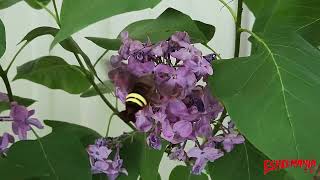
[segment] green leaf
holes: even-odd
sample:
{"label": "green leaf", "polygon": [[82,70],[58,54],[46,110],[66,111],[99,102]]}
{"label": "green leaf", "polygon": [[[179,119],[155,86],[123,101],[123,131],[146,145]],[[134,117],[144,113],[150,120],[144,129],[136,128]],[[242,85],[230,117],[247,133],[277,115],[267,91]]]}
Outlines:
{"label": "green leaf", "polygon": [[[243,144],[237,145],[234,150],[229,153],[227,153],[221,158],[215,161],[208,164],[208,172],[212,179],[217,180],[228,180],[241,179],[262,180],[292,180],[292,178],[288,176],[288,174],[285,170],[268,172],[270,173],[264,175],[264,160],[270,160],[265,155],[257,150],[253,145],[247,141]],[[227,169],[228,173],[225,173]]]}
{"label": "green leaf", "polygon": [[[222,100],[232,118],[236,123],[241,132],[261,151],[272,159],[313,159],[320,160],[320,143],[314,143],[313,139],[319,135],[320,122],[317,120],[319,116],[320,96],[317,95],[320,90],[320,54],[319,50],[310,43],[300,31],[310,27],[320,19],[320,1],[307,0],[263,1],[247,1],[249,7],[254,7],[259,9],[252,9],[257,19],[254,28],[260,39],[254,42],[256,48],[253,55],[249,57],[223,61],[215,63],[215,75],[210,78],[210,85],[215,95]],[[310,179],[312,175],[298,168],[291,168],[287,170],[298,180]],[[313,29],[313,36],[320,36],[320,31]],[[269,8],[268,4],[272,4]]]}
{"label": "green leaf", "polygon": [[167,39],[174,33],[178,31],[186,31],[190,36],[193,43],[201,43],[205,44],[211,40],[215,32],[215,28],[214,26],[202,23],[201,22],[192,20],[189,16],[181,12],[171,8],[167,8],[157,19],[149,20],[144,20],[133,23],[126,27],[123,31],[128,31],[131,38],[136,39],[143,41],[146,41],[148,37],[153,43],[155,43]]}
{"label": "green leaf", "polygon": [[2,57],[5,52],[6,48],[6,38],[5,27],[1,19],[0,20],[0,58]]}
{"label": "green leaf", "polygon": [[[135,22],[127,26],[123,31],[128,31],[131,38],[136,39],[141,41],[145,41],[149,38],[152,43],[156,43],[162,40],[168,39],[171,35],[178,31],[186,31],[190,36],[193,43],[199,43],[206,44],[212,39],[215,32],[215,27],[211,25],[203,23],[199,21],[193,20],[187,15],[181,12],[171,8],[167,8],[157,19],[152,19]],[[112,50],[119,50],[121,43],[119,34],[117,39],[112,39],[92,37],[87,38],[99,46],[105,49]]]}
{"label": "green leaf", "polygon": [[[84,148],[76,137],[69,133],[63,132],[65,133],[52,133],[39,139],[43,146],[40,146],[39,141],[35,140],[20,141],[16,143],[9,149],[7,158],[4,160],[0,158],[0,168],[1,178],[10,180],[25,179],[67,179],[90,180],[91,178],[90,166],[88,156]],[[9,162],[11,168],[6,168]],[[17,176],[21,176],[18,179]]]}
{"label": "green leaf", "polygon": [[180,179],[187,180],[208,180],[208,179],[207,175],[202,173],[201,175],[193,175],[191,172],[191,168],[186,166],[178,165],[180,166],[176,166],[172,171],[169,177],[169,180],[176,180]]}
{"label": "green leaf", "polygon": [[0,10],[3,9],[7,8],[21,1],[22,0],[0,0]]}
{"label": "green leaf", "polygon": [[119,49],[121,45],[121,41],[118,39],[99,38],[95,37],[87,37],[87,39],[91,41],[100,47],[105,49],[112,50],[117,50]]}
{"label": "green leaf", "polygon": [[[28,33],[27,34],[20,42],[26,41],[26,43],[30,43],[32,41],[36,38],[45,35],[50,35],[55,36],[58,32],[60,30],[52,27],[42,26],[44,27],[39,27],[32,30]],[[71,38],[68,38],[68,39],[61,41],[60,44],[64,49],[71,52],[76,52],[74,53],[80,54],[80,51],[78,46],[75,41]]]}
{"label": "green leaf", "polygon": [[[14,102],[15,100],[18,104],[23,105],[27,107],[31,105],[36,102],[35,100],[21,97],[17,96],[14,96]],[[10,103],[8,102],[0,102],[0,113],[6,110],[10,109]]]}
{"label": "green leaf", "polygon": [[158,4],[161,0],[134,0],[136,1],[128,0],[124,0],[120,1],[116,0],[97,0],[93,1],[91,0],[78,0],[76,4],[71,0],[64,0],[62,5],[61,14],[61,29],[55,38],[52,44],[51,43],[51,48],[58,43],[63,40],[69,37],[74,33],[86,27],[91,24],[109,17],[123,13],[127,12],[140,10],[153,7]]}
{"label": "green leaf", "polygon": [[52,0],[25,0],[26,3],[30,6],[35,9],[42,9],[42,6],[38,4],[40,4],[40,2],[43,6],[47,6],[51,1]]}
{"label": "green leaf", "polygon": [[[102,83],[97,84],[98,87],[103,94],[112,93],[114,89],[112,82],[109,80],[105,81],[104,80],[102,85]],[[89,89],[82,93],[80,97],[84,97],[82,98],[88,97],[97,96],[98,94],[96,90],[92,87],[89,88]]]}
{"label": "green leaf", "polygon": [[95,140],[102,137],[100,134],[93,130],[86,127],[75,124],[73,124],[66,122],[49,120],[45,120],[44,122],[45,124],[53,129],[53,133],[66,132],[72,133],[74,135],[80,140],[84,147],[86,147],[90,144],[92,144],[96,141]]}
{"label": "green leaf", "polygon": [[[96,74],[96,72],[89,58],[81,49],[75,41],[70,37],[60,42],[60,45],[66,50],[71,52],[75,54],[80,54],[83,58],[83,59],[89,67],[90,71]],[[39,27],[31,31],[24,37],[20,43],[24,41],[28,41],[25,43],[29,43],[36,38],[43,35],[47,35],[49,34],[53,36],[57,35],[58,29],[50,27]]]}
{"label": "green leaf", "polygon": [[63,60],[62,58],[54,56],[45,56],[32,61],[28,62],[21,66],[17,67],[17,74],[13,80],[21,79],[25,79],[45,86],[52,89],[60,89],[72,94],[79,94],[83,92],[89,88],[90,84],[86,78],[85,74],[82,72],[80,67],[74,65],[70,65]]}
{"label": "green leaf", "polygon": [[153,179],[157,179],[158,175],[158,171],[161,160],[165,149],[167,144],[164,141],[162,144],[162,149],[158,150],[150,149],[146,143],[146,139],[145,134],[137,133],[132,139],[130,138],[126,140],[123,144],[123,146],[120,150],[120,155],[124,161],[124,166],[128,172],[128,176],[122,175],[118,179],[125,180],[136,180],[140,174],[141,178],[145,180]]}

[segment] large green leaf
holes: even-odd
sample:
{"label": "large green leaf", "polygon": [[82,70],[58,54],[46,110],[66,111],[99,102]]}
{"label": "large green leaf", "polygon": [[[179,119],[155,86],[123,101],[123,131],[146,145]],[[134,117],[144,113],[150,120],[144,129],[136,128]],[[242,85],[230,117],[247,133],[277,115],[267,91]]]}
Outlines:
{"label": "large green leaf", "polygon": [[[40,139],[41,144],[36,140],[21,141],[14,144],[9,151],[6,159],[0,159],[0,169],[1,179],[15,180],[30,179],[39,179],[43,180],[56,179],[67,179],[90,180],[91,176],[89,160],[85,149],[73,134],[65,132],[52,133]],[[9,168],[7,168],[9,164]]]}
{"label": "large green leaf", "polygon": [[52,0],[25,0],[26,3],[30,6],[35,9],[42,9],[42,6],[38,4],[40,4],[40,2],[43,6],[47,6],[51,1]]}
{"label": "large green leaf", "polygon": [[66,122],[59,121],[45,120],[44,123],[52,128],[53,133],[65,132],[69,132],[76,136],[81,142],[82,143],[84,147],[86,147],[90,144],[94,144],[95,140],[102,137],[100,134],[93,130],[86,127],[75,124],[73,124]]}
{"label": "large green leaf", "polygon": [[132,138],[127,139],[124,143],[120,151],[120,155],[124,161],[124,165],[128,172],[128,176],[122,175],[118,179],[125,180],[136,180],[140,176],[144,180],[157,180],[159,166],[165,149],[167,144],[164,142],[162,142],[162,149],[158,150],[150,149],[146,143],[146,139],[145,134],[138,133]]}
{"label": "large green leaf", "polygon": [[55,38],[51,46],[52,48],[56,44],[72,35],[74,33],[91,24],[106,18],[112,17],[112,16],[127,12],[145,9],[147,8],[151,8],[158,4],[161,0],[134,0],[136,1],[128,0],[93,0],[95,1],[89,0],[78,0],[76,4],[73,0],[64,0],[62,5],[61,14],[61,29]]}
{"label": "large green leaf", "polygon": [[6,48],[6,38],[5,27],[1,19],[0,20],[0,58],[2,57],[5,52]]}
{"label": "large green leaf", "polygon": [[292,180],[292,179],[285,170],[268,172],[270,173],[264,175],[264,161],[269,159],[262,153],[257,150],[253,145],[247,141],[243,144],[239,145],[238,144],[232,152],[226,154],[221,158],[213,162],[208,164],[208,172],[212,179],[217,180],[232,180],[236,179],[255,180]]}
{"label": "large green leaf", "polygon": [[[101,83],[97,84],[98,87],[103,94],[112,93],[114,91],[114,87],[111,81],[109,80],[108,80]],[[82,96],[80,97],[86,98],[84,97],[88,97],[97,96],[98,95],[97,91],[92,87],[91,87],[80,95]]]}
{"label": "large green leaf", "polygon": [[[157,19],[152,19],[135,22],[127,26],[123,31],[128,31],[131,38],[143,41],[145,41],[149,38],[151,42],[156,43],[162,40],[166,40],[174,33],[178,31],[186,31],[190,36],[193,43],[201,43],[206,44],[212,39],[215,32],[215,27],[211,25],[203,23],[199,21],[193,20],[187,15],[181,12],[171,8],[167,8]],[[116,50],[120,48],[119,34],[118,39],[97,38],[91,37],[87,38],[102,48],[112,50]]]}
{"label": "large green leaf", "polygon": [[79,94],[83,92],[89,88],[90,84],[80,67],[73,65],[71,65],[64,61],[62,58],[54,56],[45,56],[32,61],[30,61],[21,66],[17,67],[17,74],[13,80],[22,79],[26,79],[36,83],[38,83],[48,87],[52,89],[60,89],[72,94]]}
{"label": "large green leaf", "polygon": [[172,171],[169,177],[169,180],[181,180],[179,179],[188,180],[208,180],[208,178],[206,174],[197,175],[193,175],[191,172],[191,168],[190,167],[179,165],[181,166],[176,166]]}
{"label": "large green leaf", "polygon": [[0,10],[3,9],[7,8],[23,0],[0,0]]}
{"label": "large green leaf", "polygon": [[[301,31],[309,27],[319,20],[320,14],[320,0],[286,0],[274,1],[247,1],[250,7],[261,7],[260,11],[252,9],[257,18],[254,29],[260,37],[259,42],[255,41],[255,47],[254,54],[249,57],[223,61],[215,63],[215,75],[211,77],[210,84],[216,96],[223,101],[231,117],[236,123],[241,132],[261,151],[272,159],[313,159],[320,160],[320,143],[315,143],[312,139],[320,134],[318,129],[320,122],[317,120],[320,114],[317,108],[320,104],[320,97],[318,93],[320,89],[320,51],[307,41]],[[290,168],[289,172],[298,180],[310,179],[311,175],[298,168]],[[320,36],[320,31],[313,30],[313,36]],[[272,4],[268,9],[264,3]]]}
{"label": "large green leaf", "polygon": [[[21,97],[17,96],[14,96],[14,101],[21,105],[23,105],[27,107],[31,105],[36,102],[35,100]],[[10,108],[10,103],[8,102],[3,102],[5,101],[1,102],[0,103],[0,113],[4,111],[5,110],[11,109]]]}

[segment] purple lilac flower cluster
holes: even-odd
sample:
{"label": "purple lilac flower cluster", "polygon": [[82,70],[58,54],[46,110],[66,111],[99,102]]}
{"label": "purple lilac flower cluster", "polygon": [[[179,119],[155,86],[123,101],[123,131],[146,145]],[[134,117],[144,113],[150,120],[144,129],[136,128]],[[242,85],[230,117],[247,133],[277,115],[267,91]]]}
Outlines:
{"label": "purple lilac flower cluster", "polygon": [[[32,118],[35,112],[34,110],[28,110],[25,106],[19,105],[15,102],[11,102],[11,108],[10,115],[8,116],[0,116],[0,122],[11,122],[12,124],[12,130],[15,135],[17,135],[20,140],[26,140],[27,138],[27,132],[31,130],[32,129],[31,125],[36,127],[40,129],[43,129],[44,127],[37,118]],[[1,136],[0,137],[0,154],[5,154],[8,149],[9,144],[11,143],[11,144],[15,142],[14,136],[6,132]],[[9,102],[8,98],[6,94],[0,92],[0,102]]]}
{"label": "purple lilac flower cluster", "polygon": [[[154,149],[161,149],[161,137],[174,145],[169,155],[170,159],[176,159],[182,161],[195,160],[192,172],[199,175],[208,161],[213,161],[224,155],[224,151],[230,152],[235,144],[239,144],[244,142],[244,138],[235,131],[232,127],[219,136],[212,135],[212,125],[223,110],[223,106],[211,94],[207,86],[207,82],[208,76],[213,74],[213,69],[210,62],[215,59],[215,54],[211,54],[203,56],[201,51],[191,44],[189,35],[185,32],[178,32],[174,34],[167,40],[153,44],[150,42],[144,43],[130,38],[127,32],[121,33],[122,43],[117,55],[111,56],[111,63],[112,69],[109,73],[109,77],[116,87],[116,95],[124,104],[126,97],[130,90],[130,85],[134,79],[147,75],[154,77],[154,84],[156,88],[156,92],[148,106],[136,113],[136,120],[135,124],[138,130],[148,133],[147,143]],[[198,142],[198,138],[205,138],[205,143],[197,146],[186,152],[184,149],[187,141],[191,141]],[[217,148],[222,142],[224,150]]]}
{"label": "purple lilac flower cluster", "polygon": [[90,157],[91,170],[93,174],[98,174],[103,173],[107,175],[109,180],[113,180],[117,178],[118,177],[120,173],[122,173],[126,175],[128,174],[125,168],[122,167],[123,161],[120,157],[119,152],[119,146],[117,145],[113,160],[110,159],[111,154],[112,152],[110,144],[107,139],[101,138],[96,140],[95,144],[91,145],[87,148],[87,151]]}

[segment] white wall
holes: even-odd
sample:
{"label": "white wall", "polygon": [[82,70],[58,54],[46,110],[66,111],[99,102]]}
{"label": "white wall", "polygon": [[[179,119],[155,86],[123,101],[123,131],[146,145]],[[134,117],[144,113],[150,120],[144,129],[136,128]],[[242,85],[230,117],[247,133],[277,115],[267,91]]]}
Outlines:
{"label": "white wall", "polygon": [[[209,45],[222,55],[223,58],[232,58],[234,49],[234,26],[233,19],[225,7],[216,0],[164,0],[155,8],[121,15],[102,21],[90,26],[73,36],[83,49],[94,60],[98,58],[104,50],[96,46],[83,37],[90,36],[105,37],[114,38],[127,25],[135,21],[147,18],[154,18],[161,14],[167,7],[173,7],[189,15],[194,19],[216,26],[216,33]],[[32,106],[36,110],[36,116],[43,120],[44,119],[67,121],[87,126],[94,129],[102,134],[105,134],[108,116],[110,112],[98,97],[82,99],[75,95],[70,95],[60,90],[51,90],[43,86],[23,80],[18,80],[12,83],[13,89],[13,93],[20,96],[35,99],[39,101]],[[10,8],[0,11],[0,16],[6,27],[7,39],[7,50],[4,56],[1,60],[1,65],[6,67],[19,47],[17,44],[30,30],[40,26],[56,26],[51,17],[43,10],[32,10],[26,3],[22,2]],[[64,51],[61,47],[57,46],[49,53],[49,46],[53,38],[48,36],[44,36],[31,43],[19,56],[9,74],[9,78],[12,79],[16,73],[15,66],[21,65],[30,60],[46,55],[57,55],[63,57],[67,62],[77,64],[71,53]],[[163,180],[168,179],[171,169],[178,164],[164,157],[161,163],[160,172]],[[110,133],[113,137],[120,134],[124,131],[129,130],[123,122],[114,118]],[[245,7],[244,20],[243,26],[251,26],[253,19]],[[104,62],[101,62],[98,67],[101,77],[106,77]],[[241,54],[248,54],[250,48],[246,43],[242,43]],[[5,124],[0,124],[0,135],[4,131],[10,130],[9,126]],[[50,129],[37,131],[43,136],[51,130]],[[0,82],[0,91],[5,92],[4,84]],[[231,2],[230,6],[235,7],[236,3]],[[106,60],[110,57],[111,53],[107,53]],[[114,101],[112,95],[107,97]],[[206,49],[203,49],[204,52],[211,52]],[[57,0],[61,4],[62,1]],[[243,39],[247,38],[244,35]]]}

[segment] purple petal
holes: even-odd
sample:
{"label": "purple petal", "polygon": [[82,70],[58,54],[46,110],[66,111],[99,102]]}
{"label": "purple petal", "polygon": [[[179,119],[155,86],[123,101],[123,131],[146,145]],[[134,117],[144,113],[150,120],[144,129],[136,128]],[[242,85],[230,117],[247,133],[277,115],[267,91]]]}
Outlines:
{"label": "purple petal", "polygon": [[152,133],[147,137],[147,144],[154,149],[160,150],[161,148],[161,141],[160,137],[159,137],[156,135]]}
{"label": "purple petal", "polygon": [[180,100],[176,99],[171,100],[168,104],[167,109],[167,110],[169,114],[176,116],[186,115],[187,113],[187,108],[185,104]]}
{"label": "purple petal", "polygon": [[210,137],[212,132],[212,127],[211,129],[210,123],[209,121],[203,118],[201,118],[195,125],[195,131],[197,136],[204,137]]}
{"label": "purple petal", "polygon": [[207,163],[207,160],[199,158],[200,159],[197,159],[192,169],[192,173],[196,175],[200,175],[204,169]]}
{"label": "purple petal", "polygon": [[171,151],[170,155],[169,153],[169,158],[170,160],[174,160],[185,161],[186,159],[186,154],[183,148],[174,147]]}
{"label": "purple petal", "polygon": [[97,161],[96,163],[95,161],[94,167],[98,170],[102,172],[107,170],[109,168],[109,164],[104,161]]}
{"label": "purple petal", "polygon": [[185,138],[189,136],[192,132],[192,126],[191,122],[183,120],[182,120],[178,122],[177,122],[173,125],[173,129],[175,133],[176,131],[180,136]]}
{"label": "purple petal", "polygon": [[141,110],[136,113],[136,120],[135,124],[138,130],[145,132],[148,132],[152,127],[152,121],[151,123],[149,116],[148,118],[144,110]]}
{"label": "purple petal", "polygon": [[15,103],[13,103],[11,107],[11,110],[10,115],[13,119],[15,121],[25,121],[28,117],[29,113],[26,107],[19,105]]}
{"label": "purple petal", "polygon": [[129,35],[128,31],[124,31],[120,33],[120,38],[121,36],[122,41],[126,41],[129,37]]}
{"label": "purple petal", "polygon": [[110,59],[111,66],[114,68],[116,68],[120,67],[122,60],[121,56],[117,55],[112,55]]}
{"label": "purple petal", "polygon": [[174,133],[172,128],[168,119],[166,119],[161,123],[162,127],[162,130],[163,138],[169,141],[171,141],[174,136]]}
{"label": "purple petal", "polygon": [[153,120],[154,118],[156,122],[160,122],[161,123],[166,119],[167,115],[165,113],[161,112],[158,112],[153,115],[152,116]]}
{"label": "purple petal", "polygon": [[190,52],[190,51],[184,48],[183,48],[179,50],[171,53],[171,56],[180,60],[185,61],[191,60],[192,56],[193,56]]}
{"label": "purple petal", "polygon": [[43,129],[44,127],[38,119],[34,118],[31,118],[27,120],[27,124],[33,125],[34,126],[40,129]]}
{"label": "purple petal", "polygon": [[3,133],[3,135],[4,136],[0,137],[0,151],[6,149],[8,147],[9,143],[13,143],[14,141],[14,137],[8,133]]}
{"label": "purple petal", "polygon": [[18,130],[18,136],[20,140],[26,140],[27,138],[27,128],[23,127],[19,127]]}
{"label": "purple petal", "polygon": [[232,139],[232,142],[235,144],[242,144],[245,140],[245,139],[242,135],[238,135],[238,136]]}
{"label": "purple petal", "polygon": [[12,129],[13,133],[17,135],[18,134],[19,124],[16,122],[12,122]]}
{"label": "purple petal", "polygon": [[194,147],[188,151],[187,154],[188,157],[194,157],[198,158],[202,157],[203,151],[197,147]]}
{"label": "purple petal", "polygon": [[203,150],[206,157],[206,159],[207,159],[211,161],[213,161],[223,156],[224,155],[223,152],[220,151],[220,150],[210,147],[205,147]]}

